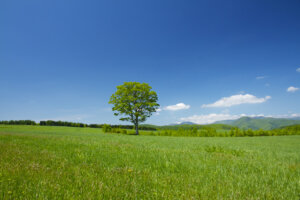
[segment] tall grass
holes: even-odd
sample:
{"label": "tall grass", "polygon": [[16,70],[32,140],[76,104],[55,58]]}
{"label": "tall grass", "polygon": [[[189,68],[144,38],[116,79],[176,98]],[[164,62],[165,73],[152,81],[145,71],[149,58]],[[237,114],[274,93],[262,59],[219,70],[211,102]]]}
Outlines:
{"label": "tall grass", "polygon": [[[188,129],[160,129],[156,131],[140,131],[140,135],[166,136],[193,137],[242,137],[265,136],[272,136],[295,135],[300,135],[300,125],[295,125],[291,126],[285,127],[281,129],[265,130],[259,129],[261,130],[254,130],[250,129],[246,130],[241,130],[237,127],[233,128],[229,131],[222,129],[217,130],[213,128],[209,127],[198,129],[195,127]],[[119,133],[132,135],[135,134],[135,130],[128,130],[117,128],[113,128],[108,125],[104,125],[102,130],[106,133]]]}
{"label": "tall grass", "polygon": [[104,134],[100,129],[61,127],[20,126],[2,126],[0,128],[0,199],[298,199],[300,191],[300,136],[264,137],[235,137],[231,138],[191,137],[172,137],[132,136],[121,134]]}

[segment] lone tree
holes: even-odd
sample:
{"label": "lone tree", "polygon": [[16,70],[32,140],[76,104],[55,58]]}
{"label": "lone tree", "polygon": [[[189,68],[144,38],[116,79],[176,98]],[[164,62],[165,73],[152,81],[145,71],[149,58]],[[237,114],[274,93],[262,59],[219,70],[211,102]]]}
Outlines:
{"label": "lone tree", "polygon": [[155,113],[157,108],[158,110],[159,105],[157,102],[158,98],[156,92],[151,90],[152,89],[147,83],[131,82],[125,82],[123,85],[117,86],[117,90],[110,98],[109,103],[115,106],[111,109],[115,112],[114,115],[117,116],[122,116],[119,120],[125,121],[129,121],[133,123],[136,131],[136,135],[139,134],[138,130],[138,126],[140,122],[144,122],[147,118],[151,116],[154,111]]}

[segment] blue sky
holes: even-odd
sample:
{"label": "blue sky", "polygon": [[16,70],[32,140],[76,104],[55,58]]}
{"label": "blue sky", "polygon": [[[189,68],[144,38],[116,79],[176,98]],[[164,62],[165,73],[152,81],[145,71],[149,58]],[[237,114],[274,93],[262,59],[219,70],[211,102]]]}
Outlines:
{"label": "blue sky", "polygon": [[217,120],[232,119],[247,115],[252,116],[260,115],[278,117],[300,116],[300,75],[300,4],[299,0],[283,1],[224,1],[220,0],[208,1],[92,1],[37,1],[5,0],[0,2],[0,85],[0,120],[25,119],[42,120],[47,119],[73,121],[89,123],[120,123],[118,119],[114,116],[108,103],[109,98],[119,85],[126,81],[136,81],[149,83],[158,94],[161,111],[150,118],[146,123],[167,124],[185,121],[191,121],[199,123],[209,123]]}

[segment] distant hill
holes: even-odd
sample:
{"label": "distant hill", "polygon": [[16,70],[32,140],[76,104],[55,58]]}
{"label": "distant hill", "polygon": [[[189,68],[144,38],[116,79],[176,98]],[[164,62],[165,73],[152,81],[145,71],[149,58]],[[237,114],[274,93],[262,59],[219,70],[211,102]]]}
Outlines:
{"label": "distant hill", "polygon": [[256,130],[260,129],[269,130],[292,125],[300,124],[300,120],[293,119],[279,118],[273,118],[259,117],[255,118],[247,117],[242,117],[236,120],[229,120],[219,121],[215,123],[218,124],[225,124],[238,127],[241,129],[247,129],[252,128],[250,129]]}
{"label": "distant hill", "polygon": [[300,120],[300,117],[295,117],[293,118],[290,119],[296,120]]}
{"label": "distant hill", "polygon": [[186,121],[187,122],[176,123],[172,123],[168,125],[164,125],[167,126],[171,126],[184,125],[199,125],[197,124],[192,122]]}
{"label": "distant hill", "polygon": [[292,119],[284,118],[279,118],[259,117],[242,117],[236,120],[228,120],[218,121],[212,124],[204,125],[194,124],[196,123],[190,122],[183,122],[179,124],[172,124],[163,126],[159,126],[147,124],[140,125],[159,129],[171,129],[176,130],[180,128],[185,129],[190,129],[194,127],[198,129],[213,128],[217,130],[229,130],[232,128],[237,127],[241,129],[250,129],[256,130],[260,129],[267,130],[277,129],[283,127],[300,124],[300,119],[298,118],[290,118]]}
{"label": "distant hill", "polygon": [[191,125],[195,125],[197,123],[189,122],[183,122],[178,125],[183,125],[187,124]]}
{"label": "distant hill", "polygon": [[293,132],[300,132],[300,124],[296,124],[298,125],[293,125],[281,127],[278,129],[285,130]]}
{"label": "distant hill", "polygon": [[214,123],[212,124],[223,124],[230,125],[236,120],[220,120],[222,121],[217,121]]}

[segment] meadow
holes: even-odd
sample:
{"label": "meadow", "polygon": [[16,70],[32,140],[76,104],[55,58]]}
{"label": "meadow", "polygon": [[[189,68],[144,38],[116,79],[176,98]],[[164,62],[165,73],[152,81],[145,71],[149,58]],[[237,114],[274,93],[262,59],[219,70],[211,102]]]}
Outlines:
{"label": "meadow", "polygon": [[0,125],[0,199],[286,199],[299,199],[300,191],[300,136],[295,135],[289,136],[233,137],[181,137],[133,135],[103,133],[101,129],[95,128],[87,128],[11,125]]}

